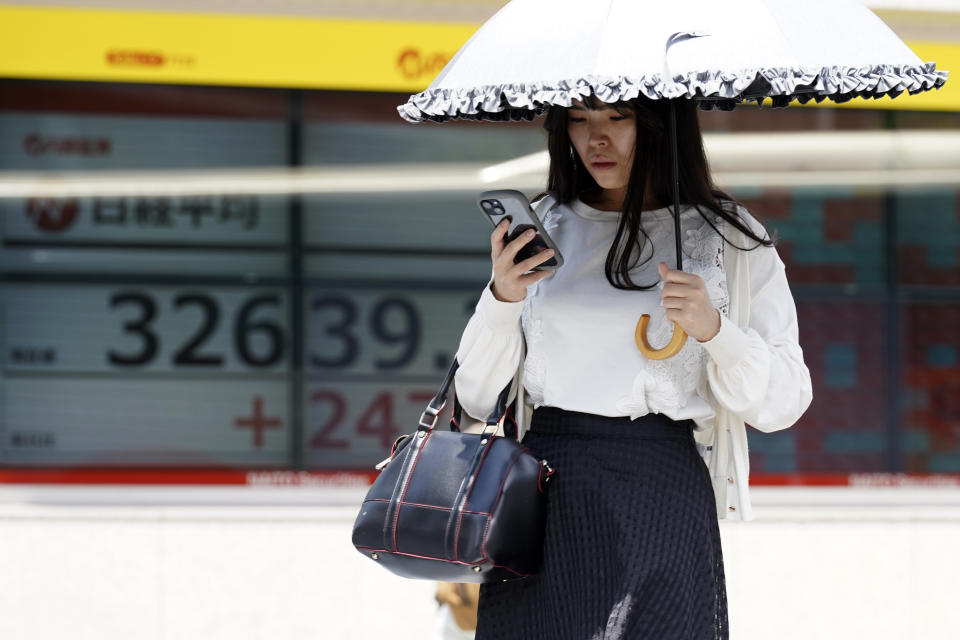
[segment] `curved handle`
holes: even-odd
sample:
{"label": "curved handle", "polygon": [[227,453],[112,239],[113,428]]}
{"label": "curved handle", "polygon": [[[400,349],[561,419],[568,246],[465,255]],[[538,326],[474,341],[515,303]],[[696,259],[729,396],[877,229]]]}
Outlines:
{"label": "curved handle", "polygon": [[677,354],[683,347],[687,339],[687,335],[680,326],[675,324],[673,334],[669,343],[661,349],[656,349],[651,346],[647,339],[647,328],[650,318],[649,314],[643,314],[638,321],[635,331],[635,341],[638,348],[647,358],[654,360],[661,360],[669,358]]}

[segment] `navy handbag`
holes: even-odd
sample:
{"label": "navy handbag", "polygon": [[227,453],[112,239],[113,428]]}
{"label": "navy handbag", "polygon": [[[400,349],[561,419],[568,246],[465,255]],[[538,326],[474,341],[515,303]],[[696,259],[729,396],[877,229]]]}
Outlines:
{"label": "navy handbag", "polygon": [[459,364],[455,359],[439,390],[422,415],[417,430],[396,440],[389,458],[377,465],[380,473],[366,495],[353,527],[352,541],[357,550],[402,577],[440,581],[478,583],[518,579],[533,575],[541,565],[547,490],[554,469],[517,441],[516,427],[505,420],[503,436],[496,435],[499,422],[507,413],[508,385],[499,396],[496,407],[480,433],[460,432],[460,405],[456,402],[449,430],[434,427]]}

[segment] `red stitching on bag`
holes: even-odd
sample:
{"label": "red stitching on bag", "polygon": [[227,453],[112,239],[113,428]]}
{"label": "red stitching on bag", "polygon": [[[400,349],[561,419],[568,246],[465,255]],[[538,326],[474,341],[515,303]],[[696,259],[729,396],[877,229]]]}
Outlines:
{"label": "red stitching on bag", "polygon": [[[451,511],[453,507],[445,507],[434,505],[429,505],[404,501],[397,504],[405,505],[436,509],[441,510]],[[462,511],[465,513],[489,516],[491,514],[484,512],[480,512],[469,510]],[[390,499],[378,499],[370,498],[365,501],[370,502],[377,501],[382,502],[390,502]]]}
{"label": "red stitching on bag", "polygon": [[502,495],[503,488],[508,477],[513,468],[524,452],[529,451],[529,448],[523,448],[516,455],[512,463],[505,473],[495,501],[491,509],[491,515],[487,521],[482,538],[481,549],[484,558],[492,562],[486,551],[485,545],[489,528],[492,521],[492,514],[496,512],[497,506]]}
{"label": "red stitching on bag", "polygon": [[396,450],[397,446],[400,444],[401,440],[397,439],[399,440],[395,441],[391,448],[390,456],[390,460],[392,461],[394,457]]}
{"label": "red stitching on bag", "polygon": [[429,556],[425,556],[411,553],[364,547],[355,547],[359,550],[366,551],[371,551],[379,553],[384,553],[431,560],[441,561],[441,562],[458,564],[466,566],[472,566],[482,564],[482,562],[476,563],[469,563],[461,561],[453,561],[443,558]]}
{"label": "red stitching on bag", "polygon": [[409,474],[398,505],[393,527],[393,540],[394,548],[397,548],[396,536],[397,526],[402,505],[404,501],[405,495],[411,483],[417,466],[430,437],[434,431],[430,429],[425,437],[413,466]]}
{"label": "red stitching on bag", "polygon": [[[379,553],[384,553],[394,555],[398,555],[422,559],[433,560],[445,563],[451,563],[466,566],[477,566],[484,562],[471,563],[460,561],[451,561],[447,559],[395,551],[357,546],[355,548],[361,551],[371,551]],[[505,569],[518,576],[525,577],[532,576],[536,574],[527,574],[519,572],[505,565],[500,565],[490,561],[493,567]]]}
{"label": "red stitching on bag", "polygon": [[[468,503],[476,484],[477,479],[481,471],[486,458],[494,443],[496,436],[491,434],[490,440],[476,469],[474,481],[470,488],[470,490],[463,502],[464,506]],[[455,560],[458,559],[459,535],[462,523],[463,510],[461,511],[458,521],[457,529],[455,533],[454,545],[455,555]]]}

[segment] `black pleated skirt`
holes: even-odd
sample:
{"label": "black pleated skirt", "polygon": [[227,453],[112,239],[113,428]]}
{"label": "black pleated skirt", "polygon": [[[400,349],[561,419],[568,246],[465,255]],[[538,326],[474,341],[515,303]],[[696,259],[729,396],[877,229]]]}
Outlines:
{"label": "black pleated skirt", "polygon": [[556,469],[549,491],[543,565],[537,575],[521,580],[481,585],[476,640],[712,640],[728,638],[727,603],[720,536],[713,492],[708,471],[697,450],[692,433],[692,421],[674,421],[662,414],[651,414],[632,421],[543,407],[534,412],[533,422],[522,442]]}

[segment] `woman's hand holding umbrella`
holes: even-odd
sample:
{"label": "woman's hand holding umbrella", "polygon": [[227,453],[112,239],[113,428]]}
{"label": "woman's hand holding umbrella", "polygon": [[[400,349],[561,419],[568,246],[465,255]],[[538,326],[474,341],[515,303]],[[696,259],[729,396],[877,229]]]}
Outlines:
{"label": "woman's hand holding umbrella", "polygon": [[664,284],[662,295],[662,305],[666,311],[666,318],[682,328],[685,333],[701,342],[709,341],[719,332],[721,319],[719,311],[712,304],[703,278],[696,274],[670,269],[665,262],[660,262],[657,267]]}
{"label": "woman's hand holding umbrella", "polygon": [[552,258],[554,251],[547,249],[518,263],[513,262],[515,257],[525,245],[536,236],[534,230],[528,230],[510,242],[505,244],[504,237],[509,227],[509,222],[505,219],[493,231],[491,237],[491,256],[494,274],[492,292],[497,299],[503,302],[518,302],[526,298],[526,287],[544,279],[552,274],[552,270],[531,272],[532,268]]}

